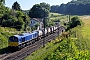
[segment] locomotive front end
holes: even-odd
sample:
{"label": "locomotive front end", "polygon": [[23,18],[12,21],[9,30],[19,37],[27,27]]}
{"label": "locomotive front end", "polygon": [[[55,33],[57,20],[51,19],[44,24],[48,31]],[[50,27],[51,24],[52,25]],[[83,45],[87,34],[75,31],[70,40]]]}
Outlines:
{"label": "locomotive front end", "polygon": [[10,36],[12,37],[9,37],[8,46],[10,50],[13,49],[11,50],[15,49],[14,50],[18,48],[18,38],[14,36]]}

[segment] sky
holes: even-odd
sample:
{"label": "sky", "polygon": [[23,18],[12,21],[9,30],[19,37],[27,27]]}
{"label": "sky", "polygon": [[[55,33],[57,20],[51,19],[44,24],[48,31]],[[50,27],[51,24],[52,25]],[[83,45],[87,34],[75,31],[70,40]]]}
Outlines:
{"label": "sky", "polygon": [[10,9],[15,1],[16,3],[16,1],[20,4],[21,8],[21,9],[26,10],[30,10],[28,9],[32,8],[33,5],[38,4],[42,2],[49,3],[47,4],[54,5],[59,5],[63,3],[67,4],[65,3],[72,1],[70,0],[5,0],[5,6],[10,7]]}

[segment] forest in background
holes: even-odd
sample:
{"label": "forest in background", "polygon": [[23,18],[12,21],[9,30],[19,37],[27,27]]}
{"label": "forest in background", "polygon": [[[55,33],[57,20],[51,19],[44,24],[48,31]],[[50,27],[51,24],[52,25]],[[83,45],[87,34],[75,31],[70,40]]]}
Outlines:
{"label": "forest in background", "polygon": [[51,6],[51,12],[56,12],[57,13],[64,14],[77,15],[89,15],[90,13],[90,0],[71,0],[73,1],[66,3],[68,4],[55,5]]}

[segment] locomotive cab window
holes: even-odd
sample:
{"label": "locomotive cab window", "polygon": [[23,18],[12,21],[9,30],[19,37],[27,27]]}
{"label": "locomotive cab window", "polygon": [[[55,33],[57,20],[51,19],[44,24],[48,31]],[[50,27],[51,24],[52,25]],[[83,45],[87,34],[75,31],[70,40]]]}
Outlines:
{"label": "locomotive cab window", "polygon": [[13,36],[9,38],[9,42],[18,42],[18,38]]}

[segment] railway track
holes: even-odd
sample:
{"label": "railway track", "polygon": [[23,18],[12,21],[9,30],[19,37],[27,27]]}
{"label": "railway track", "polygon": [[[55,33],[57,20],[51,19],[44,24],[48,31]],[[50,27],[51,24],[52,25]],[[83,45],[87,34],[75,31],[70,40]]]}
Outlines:
{"label": "railway track", "polygon": [[[48,41],[52,41],[51,40],[55,39],[55,36],[56,38],[61,31],[58,33],[58,31],[55,33],[50,35],[36,42],[35,43],[28,46],[24,48],[19,51],[13,53],[3,56],[0,60],[24,60],[25,57],[29,55],[36,50],[43,46],[43,41],[45,42],[45,45]],[[45,41],[43,40],[44,39],[45,39]],[[60,28],[60,30],[61,30],[61,29]]]}

